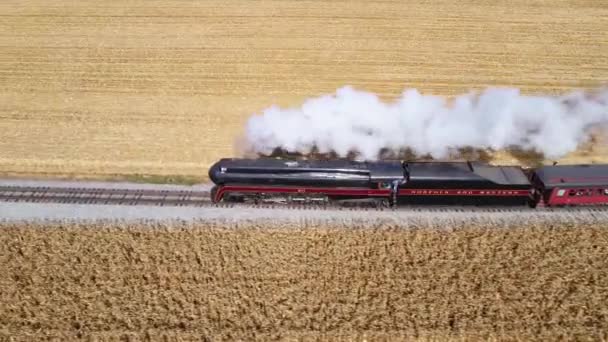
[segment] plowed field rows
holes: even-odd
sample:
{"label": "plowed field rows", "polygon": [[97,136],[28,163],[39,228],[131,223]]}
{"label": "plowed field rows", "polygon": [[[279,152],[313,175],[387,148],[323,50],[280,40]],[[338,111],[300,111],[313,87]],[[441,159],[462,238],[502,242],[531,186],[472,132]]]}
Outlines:
{"label": "plowed field rows", "polygon": [[[388,99],[396,96],[407,86],[438,94],[451,95],[491,85],[516,86],[527,92],[561,92],[576,87],[594,87],[608,78],[608,39],[606,35],[608,5],[603,0],[513,1],[505,3],[469,0],[412,2],[394,1],[153,1],[135,0],[126,2],[9,0],[0,2],[0,173],[85,175],[145,174],[202,175],[213,160],[234,154],[233,146],[248,116],[273,104],[298,105],[304,98],[330,92],[346,84],[376,92]],[[569,160],[597,160],[608,156],[605,148],[598,148],[589,154],[573,154]]]}

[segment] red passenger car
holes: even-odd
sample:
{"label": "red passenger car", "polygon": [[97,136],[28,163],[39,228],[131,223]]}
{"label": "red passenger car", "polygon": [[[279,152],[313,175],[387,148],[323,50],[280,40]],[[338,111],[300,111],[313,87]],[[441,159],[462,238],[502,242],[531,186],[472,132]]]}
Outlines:
{"label": "red passenger car", "polygon": [[608,165],[600,165],[588,164],[586,165],[565,165],[545,166],[538,169],[532,174],[532,183],[536,186],[538,198],[545,206],[590,205],[597,205],[608,204]]}

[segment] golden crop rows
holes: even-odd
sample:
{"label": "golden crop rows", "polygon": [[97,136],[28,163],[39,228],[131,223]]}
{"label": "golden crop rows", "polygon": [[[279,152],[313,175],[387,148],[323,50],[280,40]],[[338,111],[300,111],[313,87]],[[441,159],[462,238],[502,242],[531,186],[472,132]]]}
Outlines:
{"label": "golden crop rows", "polygon": [[421,226],[411,230],[394,227],[288,226],[273,228],[255,225],[224,226],[194,225],[153,227],[104,225],[78,226],[72,225],[28,226],[2,224],[0,238],[0,338],[26,340],[124,340],[141,341],[170,339],[179,341],[222,340],[395,340],[399,337],[417,337],[423,340],[607,340],[608,328],[606,305],[608,297],[608,230],[600,226],[577,227],[561,225],[508,227],[482,226],[435,227]]}
{"label": "golden crop rows", "polygon": [[[451,95],[492,85],[518,86],[525,92],[561,92],[580,87],[591,88],[608,79],[607,1],[601,0],[510,1],[506,3],[474,0],[402,1],[183,1],[135,0],[126,2],[11,0],[0,2],[0,173],[97,175],[104,176],[117,174],[202,175],[213,160],[235,154],[233,147],[248,117],[271,105],[298,105],[307,97],[328,93],[346,84],[381,94],[386,100],[398,96],[405,87],[415,87],[427,93]],[[598,161],[606,156],[606,149],[599,148],[588,154],[573,154],[570,160]]]}

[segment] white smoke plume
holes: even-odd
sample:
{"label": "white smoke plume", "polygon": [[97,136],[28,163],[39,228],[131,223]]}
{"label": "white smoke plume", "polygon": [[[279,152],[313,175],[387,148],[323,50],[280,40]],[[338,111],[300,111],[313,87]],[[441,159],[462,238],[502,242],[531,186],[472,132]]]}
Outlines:
{"label": "white smoke plume", "polygon": [[299,108],[284,109],[273,106],[250,118],[246,127],[246,143],[252,152],[268,155],[277,149],[291,153],[308,154],[315,148],[317,153],[334,153],[343,158],[353,151],[362,159],[376,160],[382,150],[396,151],[408,149],[418,155],[428,155],[437,159],[446,158],[452,149],[468,148],[497,150],[515,148],[540,153],[549,158],[559,158],[572,151],[590,138],[590,129],[608,123],[608,87],[592,92],[576,91],[560,96],[522,95],[518,89],[508,88],[489,88],[479,93],[473,92],[458,96],[451,101],[444,97],[422,94],[414,89],[406,89],[397,100],[391,103],[385,103],[375,94],[357,90],[348,86],[338,89],[335,94],[309,99]]}

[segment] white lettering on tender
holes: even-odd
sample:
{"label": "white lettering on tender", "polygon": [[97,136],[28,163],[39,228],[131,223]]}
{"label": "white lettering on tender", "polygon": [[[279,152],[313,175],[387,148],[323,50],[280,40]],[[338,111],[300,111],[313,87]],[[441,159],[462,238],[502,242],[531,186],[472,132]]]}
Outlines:
{"label": "white lettering on tender", "polygon": [[516,195],[520,194],[520,190],[453,190],[431,189],[403,189],[408,193],[412,195],[465,195],[482,195],[486,196],[509,195]]}

